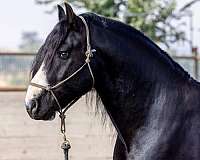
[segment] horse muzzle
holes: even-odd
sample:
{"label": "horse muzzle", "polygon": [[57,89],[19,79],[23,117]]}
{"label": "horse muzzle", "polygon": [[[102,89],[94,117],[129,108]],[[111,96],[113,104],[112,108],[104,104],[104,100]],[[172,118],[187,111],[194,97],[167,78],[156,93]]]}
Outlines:
{"label": "horse muzzle", "polygon": [[25,103],[26,109],[29,115],[32,119],[39,120],[53,120],[55,117],[55,113],[56,115],[55,111],[51,110],[53,111],[50,110],[46,111],[41,111],[39,105],[39,103],[37,99],[32,99]]}
{"label": "horse muzzle", "polygon": [[36,119],[34,118],[38,109],[38,103],[36,99],[31,99],[33,100],[29,100],[28,102],[25,102],[26,109],[28,113],[31,118]]}

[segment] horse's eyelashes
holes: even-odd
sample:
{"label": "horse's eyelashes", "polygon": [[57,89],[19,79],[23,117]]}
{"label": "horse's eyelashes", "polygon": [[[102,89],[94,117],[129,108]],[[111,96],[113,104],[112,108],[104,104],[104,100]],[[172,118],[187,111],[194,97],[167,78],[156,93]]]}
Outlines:
{"label": "horse's eyelashes", "polygon": [[60,50],[59,55],[60,58],[65,60],[69,58],[70,54],[69,51],[61,51]]}

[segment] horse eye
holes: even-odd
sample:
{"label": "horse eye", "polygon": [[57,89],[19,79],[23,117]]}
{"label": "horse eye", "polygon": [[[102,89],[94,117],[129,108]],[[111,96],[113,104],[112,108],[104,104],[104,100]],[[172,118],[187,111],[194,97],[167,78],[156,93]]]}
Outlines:
{"label": "horse eye", "polygon": [[60,53],[60,58],[65,60],[69,58],[69,53],[70,52],[62,51]]}

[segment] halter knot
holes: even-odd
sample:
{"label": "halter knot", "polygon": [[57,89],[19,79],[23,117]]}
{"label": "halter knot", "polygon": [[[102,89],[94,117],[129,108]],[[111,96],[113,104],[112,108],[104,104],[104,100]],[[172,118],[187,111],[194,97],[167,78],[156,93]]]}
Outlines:
{"label": "halter knot", "polygon": [[91,59],[93,57],[93,53],[97,52],[96,51],[96,49],[90,49],[85,52],[86,58],[85,62],[88,63],[90,62],[90,57]]}
{"label": "halter knot", "polygon": [[91,62],[90,61],[90,57],[87,57],[85,61],[87,63]]}
{"label": "halter knot", "polygon": [[92,50],[87,50],[85,53],[86,57],[93,57],[93,55]]}
{"label": "halter knot", "polygon": [[49,84],[46,88],[47,91],[51,91],[52,89],[52,88]]}

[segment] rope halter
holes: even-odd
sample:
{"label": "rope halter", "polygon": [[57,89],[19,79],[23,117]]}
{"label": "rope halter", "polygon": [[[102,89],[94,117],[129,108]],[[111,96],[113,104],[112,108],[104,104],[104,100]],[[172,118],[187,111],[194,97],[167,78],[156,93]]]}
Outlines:
{"label": "rope halter", "polygon": [[91,49],[90,41],[90,37],[89,30],[87,23],[83,17],[81,16],[79,16],[84,24],[86,29],[87,46],[87,49],[85,53],[86,56],[85,63],[80,67],[72,74],[68,77],[54,85],[55,86],[49,86],[51,85],[46,86],[32,82],[29,83],[30,85],[47,91],[48,93],[49,91],[54,98],[60,110],[59,111],[60,115],[61,114],[65,113],[70,106],[74,104],[73,101],[78,98],[79,99],[80,97],[75,98],[75,99],[66,106],[64,110],[62,110],[62,108],[58,100],[58,99],[54,93],[54,89],[58,88],[59,87],[69,80],[82,70],[85,66],[89,66],[88,67],[92,80],[92,88],[94,88],[95,80],[90,64],[91,58],[93,57],[93,53],[97,51],[95,49]]}
{"label": "rope halter", "polygon": [[[30,81],[29,85],[45,90],[51,94],[55,100],[59,108],[59,116],[61,120],[61,127],[60,129],[63,136],[64,141],[61,148],[64,149],[65,157],[69,157],[68,156],[68,153],[66,152],[70,147],[69,141],[66,138],[65,131],[66,133],[65,120],[65,112],[81,97],[77,97],[73,100],[63,109],[56,96],[53,90],[59,87],[69,80],[82,70],[87,65],[92,79],[92,88],[94,88],[95,80],[90,64],[90,61],[93,56],[93,53],[97,51],[95,49],[91,49],[90,39],[90,35],[89,30],[87,23],[83,17],[81,16],[79,16],[82,21],[84,24],[86,31],[87,45],[87,49],[85,53],[86,56],[85,63],[72,74],[68,77],[54,85],[55,86],[49,86],[51,85],[46,86],[39,84],[31,82]],[[69,158],[65,158],[67,159]]]}

